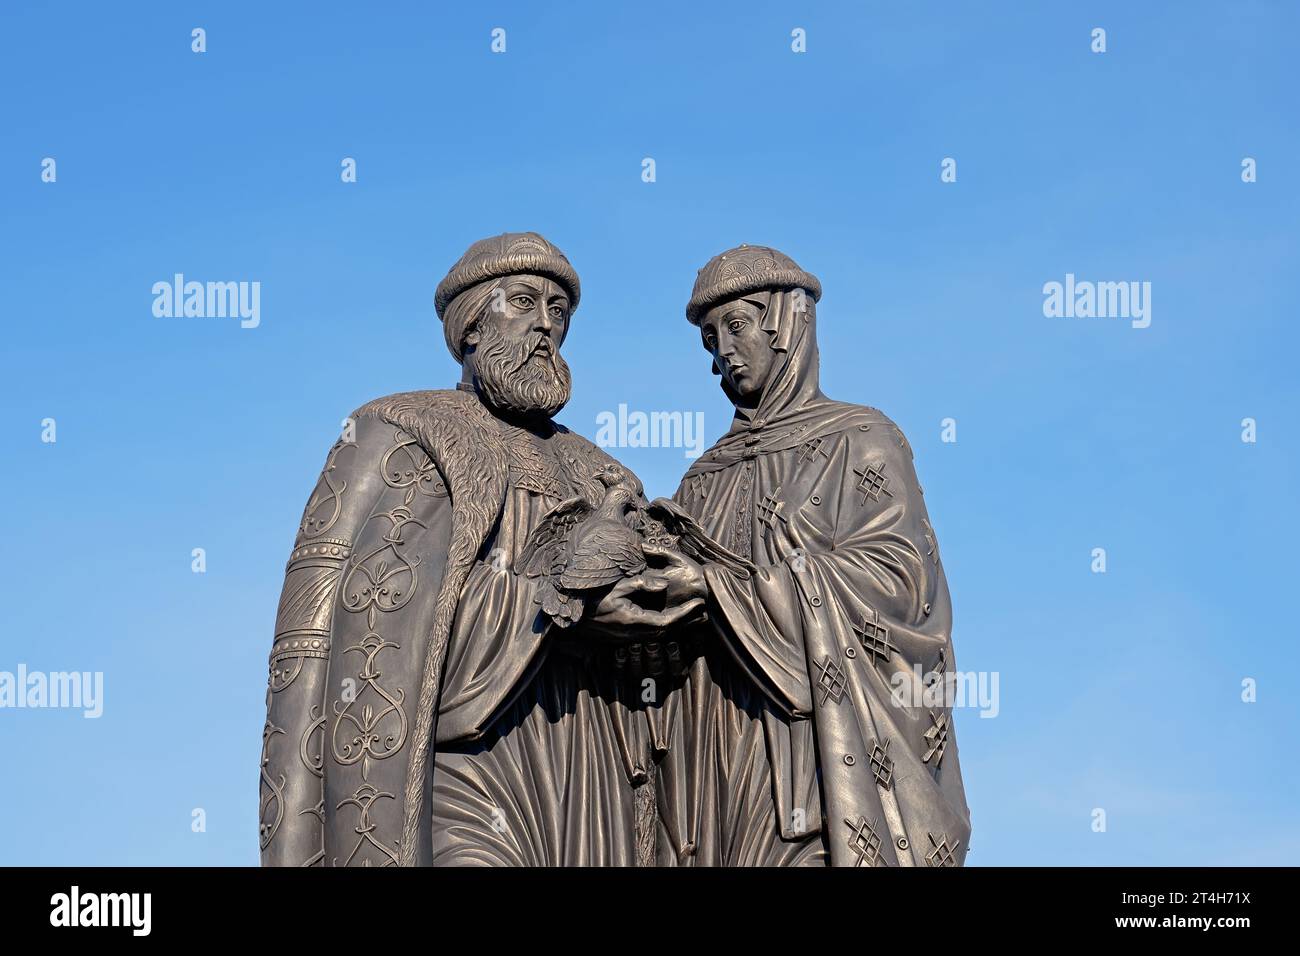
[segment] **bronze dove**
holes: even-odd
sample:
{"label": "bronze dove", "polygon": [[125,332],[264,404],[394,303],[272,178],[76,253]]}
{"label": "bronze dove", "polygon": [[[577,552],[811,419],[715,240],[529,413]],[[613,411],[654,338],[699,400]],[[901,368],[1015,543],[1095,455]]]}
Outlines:
{"label": "bronze dove", "polygon": [[520,554],[516,567],[527,576],[544,578],[535,600],[560,628],[580,621],[588,594],[644,570],[647,564],[636,525],[641,494],[639,481],[622,467],[610,463],[599,470],[594,476],[606,488],[601,503],[593,508],[589,501],[579,495],[565,500],[543,516]]}

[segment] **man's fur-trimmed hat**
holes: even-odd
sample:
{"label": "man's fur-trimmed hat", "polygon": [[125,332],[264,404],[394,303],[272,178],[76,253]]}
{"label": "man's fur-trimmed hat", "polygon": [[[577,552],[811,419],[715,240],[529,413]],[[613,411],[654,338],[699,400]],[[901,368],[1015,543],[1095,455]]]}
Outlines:
{"label": "man's fur-trimmed hat", "polygon": [[578,275],[562,252],[539,234],[532,232],[506,233],[474,242],[438,285],[435,296],[435,307],[440,319],[449,303],[461,293],[486,280],[520,274],[537,274],[551,279],[563,286],[570,298],[570,314],[576,309],[580,294]]}

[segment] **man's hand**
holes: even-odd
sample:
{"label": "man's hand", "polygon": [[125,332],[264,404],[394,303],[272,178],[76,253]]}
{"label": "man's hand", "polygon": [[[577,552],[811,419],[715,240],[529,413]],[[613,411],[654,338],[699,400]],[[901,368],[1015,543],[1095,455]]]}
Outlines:
{"label": "man's hand", "polygon": [[609,636],[638,639],[691,619],[704,605],[703,595],[674,602],[670,595],[667,607],[660,612],[640,605],[634,598],[639,594],[645,597],[663,594],[673,587],[660,571],[647,571],[640,575],[625,578],[616,583],[589,612],[586,622],[593,628]]}

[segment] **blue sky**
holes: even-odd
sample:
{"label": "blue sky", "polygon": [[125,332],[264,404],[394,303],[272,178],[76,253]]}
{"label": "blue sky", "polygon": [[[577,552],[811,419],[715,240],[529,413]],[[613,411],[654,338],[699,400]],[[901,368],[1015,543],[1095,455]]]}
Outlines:
{"label": "blue sky", "polygon": [[[301,511],[343,415],[372,396],[455,381],[432,305],[434,286],[471,240],[506,230],[537,229],[563,248],[583,277],[583,298],[565,349],[577,386],[562,421],[594,439],[598,414],[618,409],[703,412],[708,442],[727,428],[731,412],[683,311],[697,268],[737,242],[775,244],[820,277],[823,389],[833,397],[880,407],[909,434],[952,589],[958,669],[999,673],[999,716],[959,709],[955,720],[974,831],[968,864],[1284,864],[1300,852],[1295,806],[1296,639],[1292,608],[1297,470],[1294,284],[1298,252],[1296,7],[1279,3],[855,3],[462,4],[259,4],[7,5],[0,34],[0,81],[7,92],[0,143],[0,291],[7,313],[0,381],[6,527],[0,669],[103,671],[104,716],[92,721],[71,710],[0,710],[0,740],[9,770],[0,809],[9,820],[0,863],[251,864],[257,861],[257,778],[266,666],[283,567]],[[151,287],[179,272],[197,280],[261,282],[260,326],[219,318],[155,318]],[[1078,279],[1151,282],[1151,323],[1043,316],[1043,283]],[[613,449],[656,494],[670,494],[688,463],[681,449]],[[358,182],[340,182],[342,158],[356,159]],[[207,53],[191,52],[192,28],[207,29]],[[1092,28],[1107,30],[1107,52],[1090,52]],[[1242,158],[1257,160],[1258,182],[1242,183]],[[939,181],[944,157],[957,160],[957,182]],[[194,547],[206,549],[207,573],[190,572]],[[792,29],[806,29],[807,53],[791,52]],[[506,53],[489,50],[494,27],[506,29]],[[941,441],[942,419],[956,419],[957,442]],[[44,418],[56,419],[57,442],[40,441]],[[41,182],[43,158],[56,159],[57,181]],[[1257,680],[1257,702],[1241,701],[1244,678]],[[1257,442],[1241,441],[1245,417],[1257,420]],[[1107,573],[1090,570],[1097,547],[1107,549]],[[191,832],[192,809],[206,811],[206,832]],[[655,159],[656,182],[641,181],[643,158]]]}

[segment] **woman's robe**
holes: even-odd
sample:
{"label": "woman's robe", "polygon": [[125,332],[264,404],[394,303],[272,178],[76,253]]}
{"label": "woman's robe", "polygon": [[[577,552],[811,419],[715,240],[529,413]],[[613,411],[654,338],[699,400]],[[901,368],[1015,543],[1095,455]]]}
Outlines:
{"label": "woman's robe", "polygon": [[812,313],[793,313],[789,296],[772,296],[785,362],[753,412],[739,411],[731,431],[688,471],[675,498],[717,542],[752,560],[758,572],[749,576],[706,564],[711,634],[697,637],[705,651],[663,704],[671,719],[660,770],[660,862],[707,865],[961,865],[970,831],[950,708],[939,688],[951,684],[954,662],[949,596],[934,530],[929,522],[908,444],[899,429],[878,410],[827,400],[817,386],[817,355]]}

